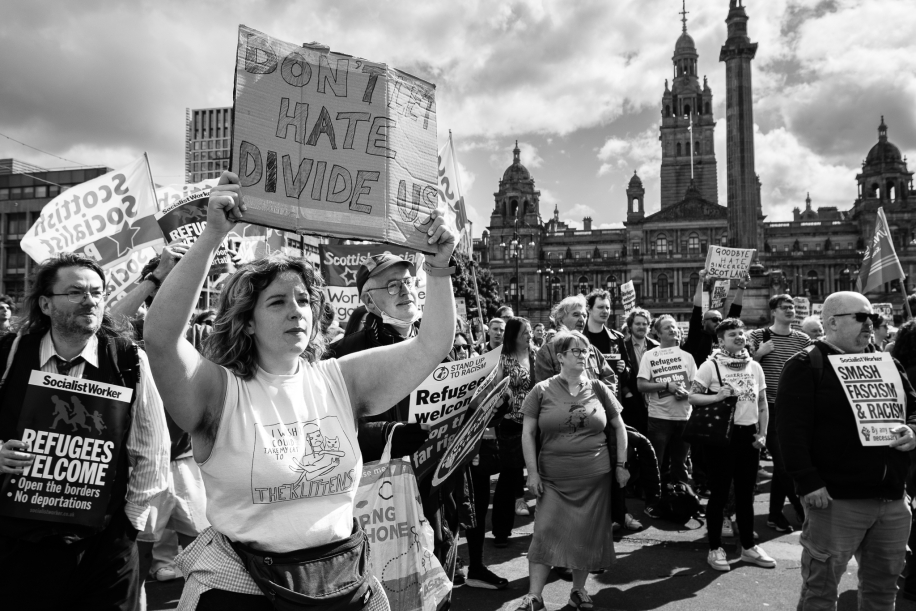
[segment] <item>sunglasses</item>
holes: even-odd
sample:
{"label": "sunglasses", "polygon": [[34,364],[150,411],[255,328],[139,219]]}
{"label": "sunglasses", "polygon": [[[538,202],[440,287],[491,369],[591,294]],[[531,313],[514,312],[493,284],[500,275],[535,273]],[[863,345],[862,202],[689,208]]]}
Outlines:
{"label": "sunglasses", "polygon": [[870,314],[862,312],[857,312],[855,313],[846,313],[836,314],[833,316],[850,316],[854,317],[855,321],[859,323],[864,323],[868,320],[871,320],[874,326],[876,326],[880,324],[882,320],[882,315],[878,314]]}
{"label": "sunglasses", "polygon": [[720,317],[710,317],[705,319],[706,321],[710,321],[716,323],[716,324],[721,323],[723,319]]}

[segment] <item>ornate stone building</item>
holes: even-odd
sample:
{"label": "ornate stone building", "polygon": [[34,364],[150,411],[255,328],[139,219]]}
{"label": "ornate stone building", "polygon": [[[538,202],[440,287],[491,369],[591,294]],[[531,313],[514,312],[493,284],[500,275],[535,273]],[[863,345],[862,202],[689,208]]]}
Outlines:
{"label": "ornate stone building", "polygon": [[[792,222],[766,222],[761,210],[760,181],[754,170],[753,154],[750,63],[757,46],[747,38],[747,16],[740,0],[732,0],[727,20],[728,36],[720,57],[726,64],[728,206],[717,203],[715,154],[712,143],[714,125],[709,87],[699,87],[696,48],[684,25],[672,58],[676,74],[670,91],[666,83],[661,105],[660,140],[662,148],[661,210],[646,216],[643,184],[635,172],[626,189],[626,221],[622,229],[592,229],[590,217],[583,219],[583,229],[576,229],[559,220],[558,209],[544,222],[539,206],[539,192],[529,171],[521,164],[517,144],[510,164],[499,183],[489,227],[474,244],[475,257],[491,269],[510,305],[518,304],[517,313],[546,323],[550,307],[566,295],[634,280],[638,303],[657,314],[670,313],[680,320],[688,319],[696,286],[710,243],[759,248],[752,286],[745,294],[743,317],[752,327],[763,324],[770,318],[766,300],[772,295],[784,291],[819,302],[832,292],[854,288],[866,242],[873,236],[877,208],[883,208],[891,228],[897,252],[907,274],[916,273],[916,195],[905,157],[888,139],[888,128],[882,116],[876,143],[868,153],[855,180],[859,187],[851,209],[842,211],[834,207],[813,208],[809,193],[803,211],[796,207]],[[898,319],[902,313],[903,291],[895,283],[867,296],[874,302],[892,302]],[[689,148],[694,152],[694,179],[690,180]],[[622,314],[621,303],[615,301],[615,314]]]}

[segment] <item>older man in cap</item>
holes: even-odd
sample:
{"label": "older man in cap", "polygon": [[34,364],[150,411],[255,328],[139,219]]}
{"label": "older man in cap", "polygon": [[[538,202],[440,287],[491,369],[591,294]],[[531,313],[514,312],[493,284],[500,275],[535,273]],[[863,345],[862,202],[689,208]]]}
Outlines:
{"label": "older man in cap", "polygon": [[[777,391],[777,431],[786,467],[808,512],[800,539],[803,550],[801,561],[802,585],[797,610],[836,609],[839,583],[852,556],[857,557],[859,609],[894,609],[898,578],[905,564],[906,548],[911,525],[911,511],[904,488],[913,450],[916,446],[916,394],[899,362],[880,367],[874,363],[890,356],[865,354],[875,323],[881,320],[865,297],[854,292],[837,292],[825,299],[822,316],[826,335],[810,347],[788,359],[783,369]],[[884,417],[896,422],[885,439],[872,438],[880,432]],[[853,355],[846,369],[840,368],[838,355]],[[869,396],[894,397],[864,400]]]}

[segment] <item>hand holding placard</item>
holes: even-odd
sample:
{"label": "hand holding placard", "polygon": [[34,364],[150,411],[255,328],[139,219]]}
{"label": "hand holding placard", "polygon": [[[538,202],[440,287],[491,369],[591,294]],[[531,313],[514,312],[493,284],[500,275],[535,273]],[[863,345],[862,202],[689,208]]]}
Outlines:
{"label": "hand holding placard", "polygon": [[705,269],[710,277],[726,278],[739,280],[743,280],[748,272],[756,249],[730,248],[716,245],[712,245],[708,247]]}
{"label": "hand holding placard", "polygon": [[447,267],[450,258],[456,246],[456,240],[453,231],[446,224],[444,215],[438,209],[432,211],[430,216],[432,224],[427,232],[429,244],[435,245],[437,250],[435,255],[428,255],[426,260],[431,267]]}
{"label": "hand holding placard", "polygon": [[246,209],[245,204],[240,202],[239,195],[240,188],[238,175],[227,171],[221,175],[218,185],[211,190],[208,207],[206,232],[214,232],[222,239],[232,230],[237,222],[241,221]]}

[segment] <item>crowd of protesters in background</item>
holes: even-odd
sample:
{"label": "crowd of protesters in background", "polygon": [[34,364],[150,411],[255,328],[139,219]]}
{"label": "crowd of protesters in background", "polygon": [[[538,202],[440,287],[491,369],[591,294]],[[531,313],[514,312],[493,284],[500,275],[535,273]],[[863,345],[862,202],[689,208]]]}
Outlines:
{"label": "crowd of protesters in background", "polygon": [[[433,553],[454,586],[504,590],[510,582],[487,568],[487,544],[528,554],[529,584],[518,610],[540,611],[550,570],[572,582],[568,604],[587,611],[594,607],[586,586],[589,573],[607,571],[615,560],[613,532],[672,519],[680,498],[706,529],[708,566],[722,572],[732,569],[722,539],[737,538],[739,562],[772,569],[777,563],[756,540],[753,502],[762,476],[771,476],[766,526],[781,534],[802,529],[800,609],[834,608],[840,578],[851,555],[858,557],[860,599],[877,608],[891,608],[908,543],[916,548],[906,493],[916,493],[909,456],[916,444],[916,396],[909,380],[916,372],[916,321],[895,328],[860,295],[841,291],[827,297],[821,314],[798,320],[795,299],[786,293],[769,298],[769,324],[749,331],[740,318],[749,275],[737,281],[727,315],[703,307],[706,273],[702,270],[685,334],[671,314],[632,307],[617,325],[612,294],[602,289],[562,297],[545,321],[530,321],[508,306],[490,309],[483,331],[456,317],[448,278],[454,237],[435,215],[429,241],[439,250],[427,259],[426,316],[418,306],[415,264],[392,254],[370,256],[355,273],[359,303],[348,320],[339,320],[324,299],[322,277],[303,259],[275,255],[242,266],[224,282],[218,308],[196,308],[210,262],[226,233],[243,214],[235,176],[228,175],[211,195],[206,231],[195,244],[173,243],[146,265],[136,286],[117,302],[108,305],[106,275],[91,259],[67,253],[41,264],[21,312],[12,298],[0,294],[0,472],[22,475],[35,460],[29,444],[16,438],[20,415],[36,408],[24,399],[29,369],[126,386],[134,391],[129,417],[108,423],[119,442],[103,523],[94,527],[5,518],[0,529],[0,571],[18,586],[7,593],[28,592],[29,605],[138,609],[144,580],[186,579],[180,608],[273,608],[269,595],[278,577],[251,568],[272,554],[297,554],[322,564],[327,547],[362,542],[362,529],[353,523],[353,492],[292,504],[238,502],[239,491],[249,490],[250,450],[264,422],[304,422],[331,415],[344,424],[338,433],[351,445],[350,468],[380,458],[389,439],[393,456],[411,456],[429,439],[428,427],[408,421],[409,394],[437,365],[501,350],[494,381],[508,379],[507,392],[488,425],[477,457],[436,489],[421,481],[419,502],[433,533]],[[889,447],[861,444],[852,410],[834,408],[847,402],[829,356],[887,351],[896,361],[906,413]],[[688,422],[710,405],[731,401],[734,407],[727,444],[689,443]],[[369,579],[360,594],[364,609],[388,608],[380,583]],[[530,546],[522,550],[514,530],[520,517],[534,522]],[[904,595],[916,598],[916,569],[904,581]],[[458,555],[461,534],[467,539],[466,560]],[[317,582],[295,585],[319,596]],[[61,587],[42,587],[48,577]],[[771,473],[760,462],[772,459]]]}

